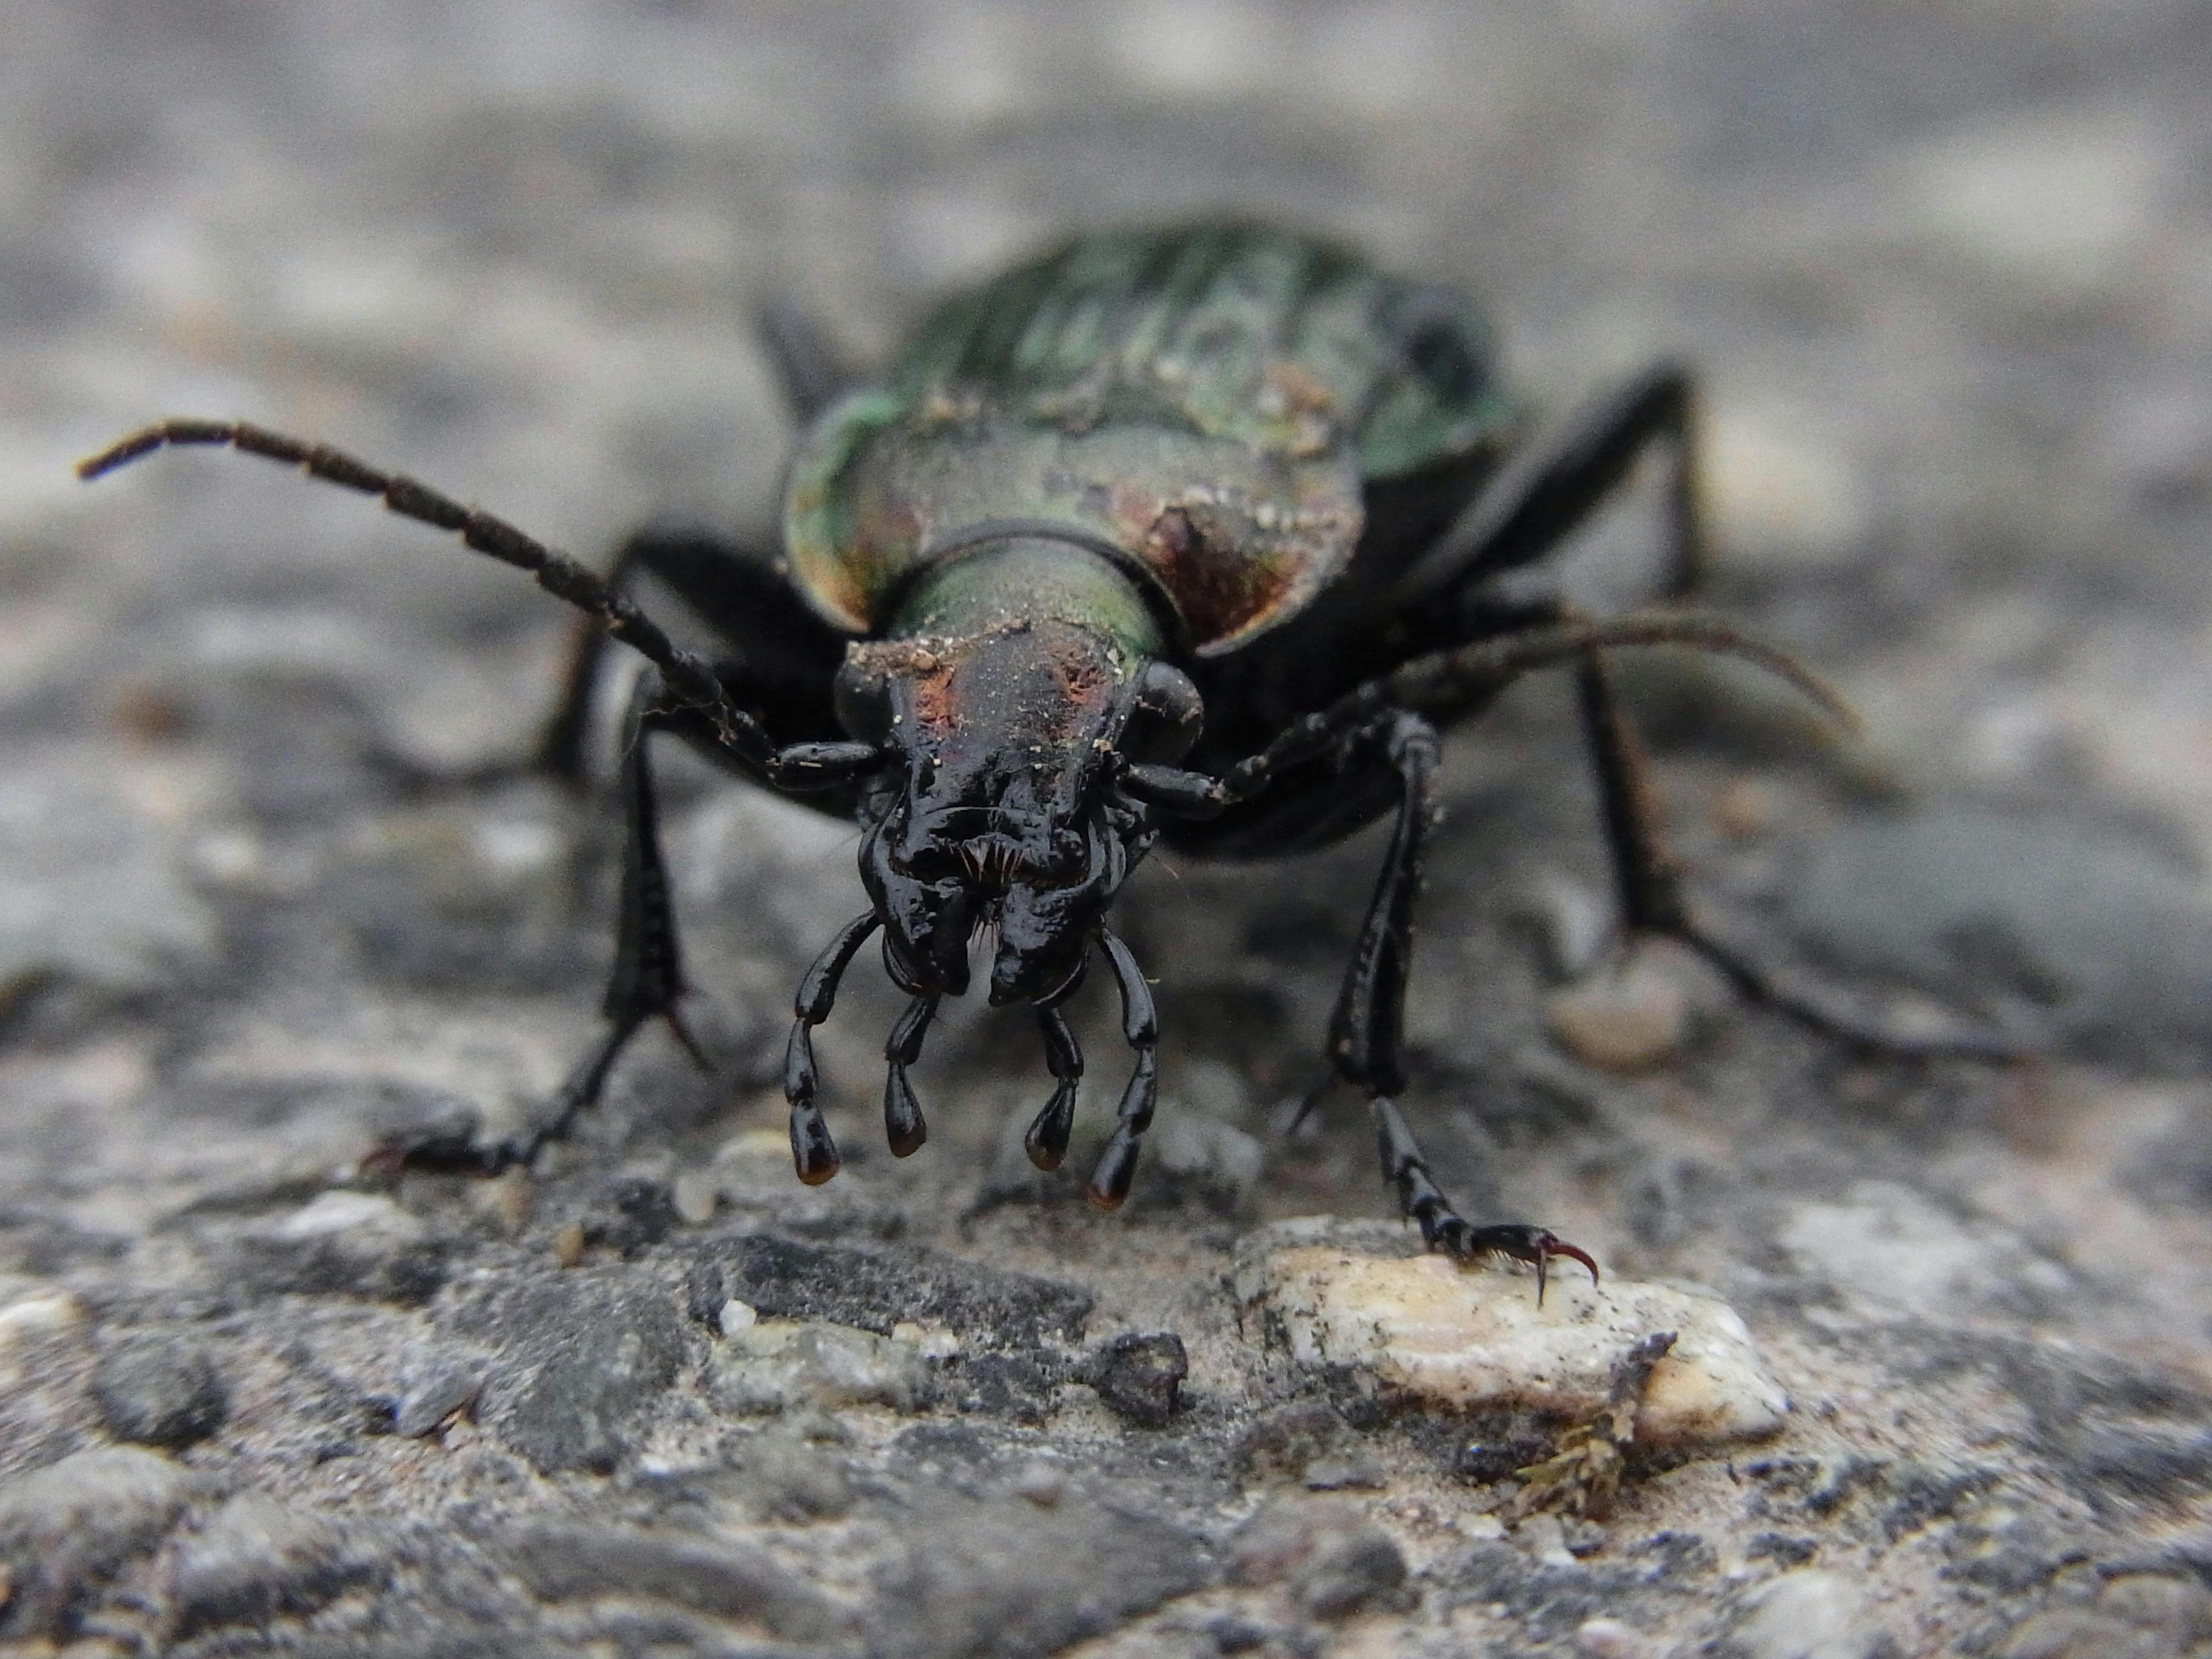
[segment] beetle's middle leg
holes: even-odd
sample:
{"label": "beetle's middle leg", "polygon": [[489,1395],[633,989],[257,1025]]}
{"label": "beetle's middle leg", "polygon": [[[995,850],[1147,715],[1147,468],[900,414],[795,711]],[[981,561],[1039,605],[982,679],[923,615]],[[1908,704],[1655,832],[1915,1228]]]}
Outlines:
{"label": "beetle's middle leg", "polygon": [[1519,1222],[1474,1225],[1459,1214],[1432,1176],[1425,1156],[1393,1097],[1405,1091],[1404,1017],[1424,850],[1440,814],[1434,783],[1441,743],[1435,726],[1419,714],[1364,695],[1338,705],[1340,724],[1326,717],[1301,723],[1220,780],[1155,767],[1132,766],[1124,775],[1124,788],[1174,814],[1202,817],[1235,805],[1262,805],[1274,791],[1311,799],[1316,790],[1339,798],[1357,795],[1381,773],[1395,781],[1397,804],[1391,840],[1331,1022],[1328,1054],[1335,1072],[1368,1095],[1383,1178],[1395,1188],[1403,1213],[1419,1226],[1425,1244],[1463,1260],[1499,1255],[1533,1264],[1538,1270],[1540,1299],[1551,1259],[1565,1256],[1598,1271],[1591,1257],[1546,1229]]}

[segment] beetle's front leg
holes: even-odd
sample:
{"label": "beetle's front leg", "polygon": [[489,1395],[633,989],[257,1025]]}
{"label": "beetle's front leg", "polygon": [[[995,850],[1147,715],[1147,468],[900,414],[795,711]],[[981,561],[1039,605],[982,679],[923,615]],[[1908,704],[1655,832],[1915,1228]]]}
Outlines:
{"label": "beetle's front leg", "polygon": [[1392,1098],[1379,1094],[1370,1102],[1382,1177],[1396,1188],[1403,1213],[1419,1225],[1425,1245],[1465,1261],[1502,1256],[1531,1264],[1537,1269],[1537,1303],[1541,1306],[1547,1284],[1550,1261],[1561,1256],[1587,1267],[1595,1284],[1600,1278],[1597,1264],[1589,1255],[1543,1228],[1516,1223],[1474,1226],[1460,1217],[1433,1179],[1422,1151]]}
{"label": "beetle's front leg", "polygon": [[649,758],[649,738],[656,732],[705,723],[690,710],[672,710],[657,701],[662,690],[657,675],[648,672],[633,693],[619,784],[626,823],[614,964],[602,1006],[608,1027],[568,1075],[548,1118],[490,1145],[407,1146],[391,1149],[402,1162],[424,1166],[459,1167],[492,1173],[529,1162],[547,1142],[566,1137],[580,1115],[598,1102],[616,1060],[640,1030],[653,1018],[664,1019],[677,1039],[703,1068],[708,1063],[680,1015],[678,1005],[686,990]]}

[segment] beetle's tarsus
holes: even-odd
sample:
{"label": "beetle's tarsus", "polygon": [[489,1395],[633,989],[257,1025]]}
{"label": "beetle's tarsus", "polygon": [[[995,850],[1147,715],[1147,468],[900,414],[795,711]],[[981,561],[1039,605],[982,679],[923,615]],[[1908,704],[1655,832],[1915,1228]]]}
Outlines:
{"label": "beetle's tarsus", "polygon": [[1085,1060],[1079,1042],[1057,1006],[1038,1008],[1037,1017],[1050,1073],[1056,1083],[1051,1099],[1033,1121],[1024,1137],[1024,1151],[1034,1166],[1046,1172],[1056,1171],[1066,1160]]}
{"label": "beetle's tarsus", "polygon": [[927,1126],[906,1068],[919,1059],[928,1027],[940,1001],[937,995],[915,996],[894,1027],[885,1048],[887,1071],[884,1105],[887,1143],[894,1156],[903,1158],[919,1149],[927,1141]]}
{"label": "beetle's tarsus", "polygon": [[811,1186],[825,1183],[838,1173],[842,1160],[819,1107],[811,1100],[793,1101],[790,1111],[789,1131],[795,1171],[801,1182]]}
{"label": "beetle's tarsus", "polygon": [[1370,1103],[1383,1178],[1396,1188],[1403,1213],[1419,1224],[1425,1247],[1465,1261],[1502,1256],[1531,1264],[1536,1268],[1538,1306],[1543,1305],[1552,1259],[1563,1257],[1582,1263],[1598,1283],[1600,1267],[1590,1255],[1544,1228],[1517,1223],[1473,1226],[1458,1215],[1432,1177],[1425,1156],[1394,1100],[1378,1095]]}

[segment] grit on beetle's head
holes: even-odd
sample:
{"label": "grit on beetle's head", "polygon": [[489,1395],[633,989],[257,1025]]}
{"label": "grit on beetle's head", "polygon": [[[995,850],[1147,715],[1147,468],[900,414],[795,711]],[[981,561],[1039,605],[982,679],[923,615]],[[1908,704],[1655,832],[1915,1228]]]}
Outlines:
{"label": "grit on beetle's head", "polygon": [[969,945],[980,928],[997,936],[989,988],[992,1003],[1058,1001],[1080,981],[1090,945],[1121,881],[1152,844],[1148,818],[1112,788],[1116,753],[1147,759],[1182,754],[1196,737],[1202,709],[1188,677],[1145,651],[1158,643],[1126,577],[1082,550],[1019,543],[963,557],[904,609],[899,636],[852,647],[837,685],[840,715],[854,736],[884,743],[900,757],[866,804],[860,875],[884,926],[886,969],[911,994],[961,994],[967,988]]}

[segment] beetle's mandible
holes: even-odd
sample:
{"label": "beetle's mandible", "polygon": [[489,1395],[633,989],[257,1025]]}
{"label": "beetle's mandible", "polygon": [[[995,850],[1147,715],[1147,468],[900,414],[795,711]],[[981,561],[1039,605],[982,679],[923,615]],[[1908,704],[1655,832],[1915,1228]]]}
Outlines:
{"label": "beetle's mandible", "polygon": [[[652,664],[635,696],[620,781],[629,830],[607,1027],[541,1125],[513,1140],[441,1152],[486,1170],[527,1158],[595,1100],[625,1042],[655,1018],[675,1028],[685,986],[657,823],[648,738],[672,733],[746,779],[858,822],[866,909],[842,928],[802,979],[783,1070],[798,1176],[819,1183],[839,1169],[811,1042],[854,954],[878,931],[884,970],[913,1000],[886,1043],[885,1133],[900,1157],[923,1145],[927,1126],[908,1076],[942,997],[963,994],[978,931],[994,937],[989,1000],[1032,1008],[1056,1087],[1025,1143],[1036,1165],[1054,1170],[1067,1152],[1083,1054],[1060,1008],[1099,957],[1115,976],[1134,1066],[1086,1194],[1109,1210],[1127,1198],[1157,1096],[1157,1025],[1146,980],[1105,918],[1121,882],[1156,843],[1225,858],[1288,853],[1332,843],[1384,817],[1395,828],[1328,1036],[1331,1065],[1370,1097],[1384,1175],[1431,1249],[1533,1262],[1591,1258],[1539,1225],[1464,1220],[1436,1184],[1401,1112],[1403,1012],[1425,842],[1435,820],[1439,730],[1480,711],[1516,676],[1556,663],[1574,670],[1625,927],[1674,933],[1753,978],[1694,927],[1646,805],[1640,751],[1608,685],[1607,650],[1667,641],[1750,658],[1842,712],[1811,674],[1721,623],[1665,608],[1594,622],[1500,582],[1549,554],[1654,450],[1669,461],[1670,557],[1660,599],[1689,592],[1701,556],[1689,374],[1662,362],[1533,442],[1477,307],[1458,294],[1392,276],[1328,241],[1233,222],[1084,236],[953,300],[927,319],[882,380],[856,384],[799,319],[772,311],[766,338],[807,431],[788,476],[782,549],[764,551],[685,524],[649,525],[602,577],[495,517],[331,449],[240,422],[173,418],[125,439],[78,469],[89,479],[168,445],[228,445],[364,493],[521,569],[586,616],[539,763],[574,777],[605,641],[629,644]],[[680,649],[627,593],[639,572],[661,580],[714,627],[727,653],[712,659]]]}

